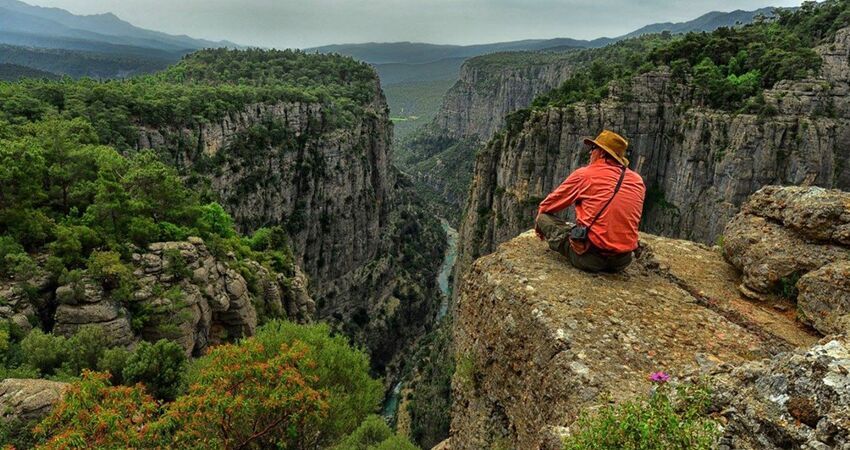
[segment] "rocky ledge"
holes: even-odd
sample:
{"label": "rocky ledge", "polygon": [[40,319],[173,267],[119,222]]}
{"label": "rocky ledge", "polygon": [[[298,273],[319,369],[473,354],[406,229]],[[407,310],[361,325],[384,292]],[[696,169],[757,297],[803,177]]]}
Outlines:
{"label": "rocky ledge", "polygon": [[647,374],[661,369],[677,376],[737,366],[775,356],[795,348],[813,346],[821,336],[798,323],[789,307],[783,303],[753,302],[739,293],[740,273],[723,259],[718,249],[686,241],[643,235],[640,256],[623,274],[588,274],[572,268],[562,256],[550,251],[532,232],[527,232],[501,245],[496,252],[477,261],[463,281],[455,308],[455,336],[457,371],[453,380],[452,449],[495,448],[558,448],[561,435],[581,412],[603,404],[637,397],[648,393]]}

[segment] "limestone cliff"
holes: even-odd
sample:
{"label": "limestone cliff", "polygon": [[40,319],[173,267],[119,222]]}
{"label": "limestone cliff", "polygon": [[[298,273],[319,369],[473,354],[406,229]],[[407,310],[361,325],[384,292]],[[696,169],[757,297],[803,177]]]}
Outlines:
{"label": "limestone cliff", "polygon": [[850,87],[850,30],[839,30],[834,43],[816,49],[824,61],[819,77],[795,82],[781,82],[764,94],[766,103],[776,114],[769,116],[727,113],[688,105],[693,93],[690,86],[676,81],[667,70],[650,72],[613,86],[609,96],[599,103],[578,103],[565,108],[550,107],[520,114],[478,154],[461,233],[459,271],[475,258],[490,252],[499,244],[532,225],[536,204],[573,170],[587,162],[581,139],[607,127],[629,137],[632,168],[642,175],[648,188],[643,224],[645,231],[710,243],[714,242],[748,195],[768,184],[814,185],[850,189],[850,107],[846,95]]}
{"label": "limestone cliff", "polygon": [[494,135],[504,124],[507,115],[530,104],[535,97],[558,86],[570,76],[574,62],[569,51],[548,51],[544,52],[510,52],[481,56],[467,60],[462,67],[459,79],[445,95],[441,107],[433,121],[404,143],[400,160],[401,166],[419,182],[437,193],[440,199],[455,207],[463,206],[468,191],[476,149]]}
{"label": "limestone cliff", "polygon": [[642,395],[648,390],[647,374],[661,369],[677,376],[723,364],[737,365],[798,347],[812,345],[818,339],[788,316],[780,314],[769,304],[752,303],[737,292],[738,272],[717,252],[700,244],[642,234],[644,247],[638,259],[622,275],[590,275],[570,267],[564,258],[548,249],[530,231],[500,246],[495,253],[477,260],[462,282],[455,309],[454,335],[457,367],[453,382],[452,449],[505,448],[557,448],[559,434],[583,411],[609,401],[617,402]]}
{"label": "limestone cliff", "polygon": [[335,105],[326,103],[254,103],[217,121],[167,129],[140,126],[137,148],[151,148],[169,155],[179,168],[202,175],[244,233],[262,226],[283,225],[289,234],[297,263],[310,278],[310,292],[318,306],[319,318],[331,320],[372,351],[376,368],[382,368],[394,355],[429,326],[438,305],[434,279],[444,244],[437,219],[426,217],[407,179],[397,174],[390,161],[392,129],[383,92],[376,76],[372,82],[372,97],[359,114],[343,115]]}
{"label": "limestone cliff", "polygon": [[446,136],[456,139],[471,137],[484,141],[489,140],[504,124],[505,116],[519,109],[527,107],[535,97],[558,86],[569,77],[573,63],[567,52],[511,53],[500,53],[473,58],[465,62],[461,70],[460,78],[444,97],[441,108],[433,122]]}

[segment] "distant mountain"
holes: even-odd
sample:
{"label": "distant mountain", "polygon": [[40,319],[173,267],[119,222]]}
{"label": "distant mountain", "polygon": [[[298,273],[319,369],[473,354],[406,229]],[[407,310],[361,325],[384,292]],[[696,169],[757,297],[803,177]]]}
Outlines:
{"label": "distant mountain", "polygon": [[346,44],[330,45],[305,49],[309,52],[330,53],[337,53],[374,64],[400,63],[413,64],[419,64],[454,58],[468,58],[494,52],[532,50],[537,50],[559,46],[586,47],[590,42],[566,38],[552,39],[526,40],[488,44],[468,45],[444,45],[408,42],[378,43]]}
{"label": "distant mountain", "polygon": [[99,79],[108,78],[125,78],[135,75],[160,71],[173,64],[174,60],[148,57],[50,48],[39,48],[5,45],[0,45],[0,64],[9,64],[28,67],[37,70],[63,75],[67,75],[75,78],[88,77]]}
{"label": "distant mountain", "polygon": [[23,35],[93,41],[108,44],[156,49],[168,52],[183,52],[210,47],[236,47],[236,44],[225,41],[216,42],[182,36],[176,36],[140,28],[120,19],[111,13],[92,15],[76,15],[62,9],[33,6],[17,0],[0,0],[0,29],[4,33],[15,33]]}
{"label": "distant mountain", "polygon": [[17,0],[0,0],[0,63],[21,65],[48,72],[76,77],[86,76],[98,78],[120,78],[160,70],[177,61],[184,55],[203,48],[220,47],[240,47],[234,43],[226,41],[212,41],[168,34],[136,27],[110,13],[94,15],[76,15],[62,9],[33,6]]}
{"label": "distant mountain", "polygon": [[730,12],[710,12],[690,21],[675,23],[668,22],[648,25],[625,35],[616,38],[617,40],[649,34],[660,33],[666,31],[674,33],[685,33],[693,31],[712,31],[718,28],[725,27],[731,27],[743,24],[752,23],[757,16],[771,17],[775,8],[771,7],[767,7],[752,11],[737,10]]}
{"label": "distant mountain", "polygon": [[458,58],[468,58],[490,53],[512,51],[528,51],[596,47],[601,47],[616,41],[645,34],[667,31],[674,33],[684,33],[694,31],[712,31],[720,27],[751,23],[758,15],[771,16],[774,8],[764,8],[754,11],[710,12],[690,21],[677,23],[659,23],[646,26],[627,34],[613,38],[604,37],[592,40],[581,40],[568,38],[536,39],[464,46],[406,42],[380,43],[343,44],[314,47],[305,50],[323,53],[336,53],[349,56],[375,65],[392,64],[422,64]]}

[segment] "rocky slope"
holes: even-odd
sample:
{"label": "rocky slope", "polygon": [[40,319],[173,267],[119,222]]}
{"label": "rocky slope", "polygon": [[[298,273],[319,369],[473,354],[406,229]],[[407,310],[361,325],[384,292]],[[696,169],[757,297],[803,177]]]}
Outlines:
{"label": "rocky slope", "polygon": [[818,78],[779,83],[765,94],[766,105],[776,113],[770,116],[735,114],[687,106],[693,88],[676,82],[666,70],[650,72],[612,87],[609,97],[596,104],[579,103],[565,108],[550,107],[523,113],[479,153],[461,232],[459,270],[532,224],[536,204],[576,168],[587,162],[580,137],[594,135],[604,127],[616,130],[629,138],[632,167],[644,177],[648,190],[643,226],[646,231],[709,243],[714,242],[748,195],[768,184],[814,185],[850,189],[850,106],[845,95],[850,89],[850,30],[839,30],[834,43],[816,49],[824,61]]}
{"label": "rocky slope", "polygon": [[429,325],[438,305],[434,279],[445,242],[436,219],[426,217],[408,181],[397,174],[391,163],[391,129],[386,103],[377,78],[373,79],[373,100],[354,118],[342,118],[333,106],[320,103],[293,103],[253,104],[216,122],[196,124],[192,127],[161,129],[141,127],[137,147],[170,153],[178,166],[203,174],[241,230],[247,232],[262,226],[283,225],[290,235],[297,262],[310,279],[310,293],[317,302],[319,318],[335,321],[356,340],[369,346],[379,369]]}

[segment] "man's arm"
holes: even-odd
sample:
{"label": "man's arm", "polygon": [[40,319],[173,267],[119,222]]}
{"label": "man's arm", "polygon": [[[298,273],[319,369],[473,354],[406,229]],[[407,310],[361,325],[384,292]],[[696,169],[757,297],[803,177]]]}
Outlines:
{"label": "man's arm", "polygon": [[538,210],[538,214],[549,214],[556,213],[572,205],[587,188],[588,184],[584,175],[584,170],[580,169],[574,172],[557,188],[546,197],[540,204]]}

